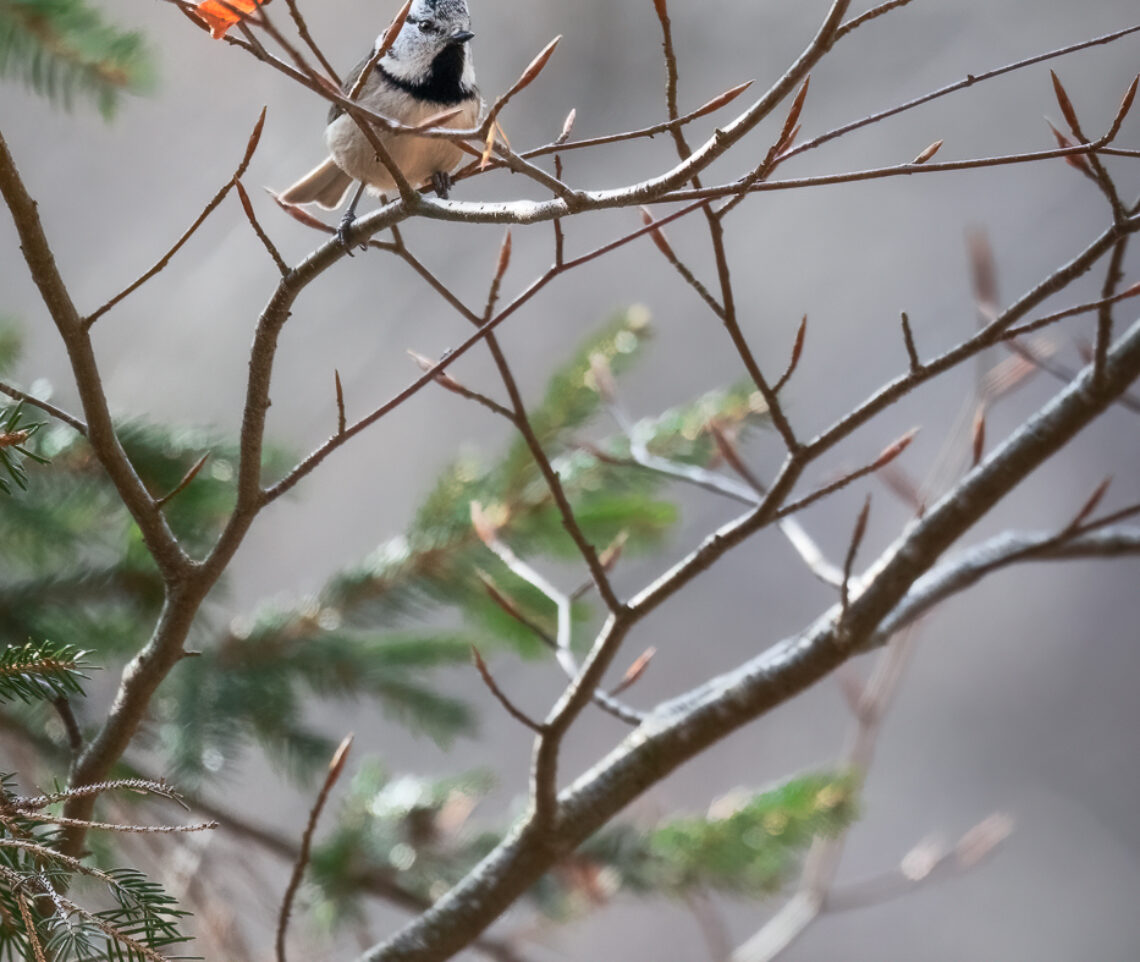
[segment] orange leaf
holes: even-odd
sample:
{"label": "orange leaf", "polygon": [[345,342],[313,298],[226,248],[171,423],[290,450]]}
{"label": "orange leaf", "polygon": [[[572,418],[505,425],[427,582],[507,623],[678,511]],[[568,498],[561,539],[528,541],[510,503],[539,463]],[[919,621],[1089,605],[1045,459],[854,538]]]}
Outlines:
{"label": "orange leaf", "polygon": [[197,5],[196,12],[197,16],[209,25],[212,38],[221,39],[229,28],[240,21],[243,17],[255,11],[259,5],[267,0],[203,0]]}

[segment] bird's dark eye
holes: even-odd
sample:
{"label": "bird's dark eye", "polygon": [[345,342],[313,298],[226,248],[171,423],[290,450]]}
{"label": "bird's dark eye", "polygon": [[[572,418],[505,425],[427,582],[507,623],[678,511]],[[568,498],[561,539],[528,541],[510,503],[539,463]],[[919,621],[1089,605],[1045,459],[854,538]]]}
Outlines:
{"label": "bird's dark eye", "polygon": [[430,21],[426,20],[421,20],[417,22],[420,30],[425,33],[431,33],[438,32],[438,27]]}

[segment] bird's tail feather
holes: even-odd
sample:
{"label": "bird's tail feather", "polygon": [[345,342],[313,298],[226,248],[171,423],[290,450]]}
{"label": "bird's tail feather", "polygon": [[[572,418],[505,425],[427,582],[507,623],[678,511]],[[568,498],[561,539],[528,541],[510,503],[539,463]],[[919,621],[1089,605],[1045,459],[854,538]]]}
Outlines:
{"label": "bird's tail feather", "polygon": [[352,183],[352,179],[337,166],[331,156],[286,190],[280,196],[280,200],[292,204],[316,203],[325,209],[334,209],[339,206]]}

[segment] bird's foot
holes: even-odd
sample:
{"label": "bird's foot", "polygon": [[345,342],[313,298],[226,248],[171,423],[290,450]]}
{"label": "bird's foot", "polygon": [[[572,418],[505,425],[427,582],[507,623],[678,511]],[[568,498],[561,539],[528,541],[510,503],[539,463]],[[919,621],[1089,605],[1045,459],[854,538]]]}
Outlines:
{"label": "bird's foot", "polygon": [[349,256],[353,256],[352,245],[349,238],[350,233],[355,221],[355,212],[350,208],[342,217],[337,228],[335,235],[338,242]]}
{"label": "bird's foot", "polygon": [[452,181],[449,173],[445,171],[435,171],[431,177],[431,182],[437,196],[441,199],[448,199]]}

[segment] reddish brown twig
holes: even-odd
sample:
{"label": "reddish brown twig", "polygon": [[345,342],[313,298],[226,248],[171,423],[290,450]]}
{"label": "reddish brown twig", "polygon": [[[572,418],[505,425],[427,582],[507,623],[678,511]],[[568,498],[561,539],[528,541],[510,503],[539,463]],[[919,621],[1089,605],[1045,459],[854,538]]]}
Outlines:
{"label": "reddish brown twig", "polygon": [[545,726],[535,721],[522,711],[516,707],[495,681],[477,648],[472,644],[471,649],[474,663],[484,683],[510,716],[537,734],[542,734],[545,730]]}
{"label": "reddish brown twig", "polygon": [[286,962],[285,939],[295,896],[310,858],[312,839],[321,813],[335,784],[342,773],[354,737],[350,733],[342,741],[333,755],[324,781],[312,808],[302,836],[300,849],[289,880],[279,914],[275,943],[277,962]]}

